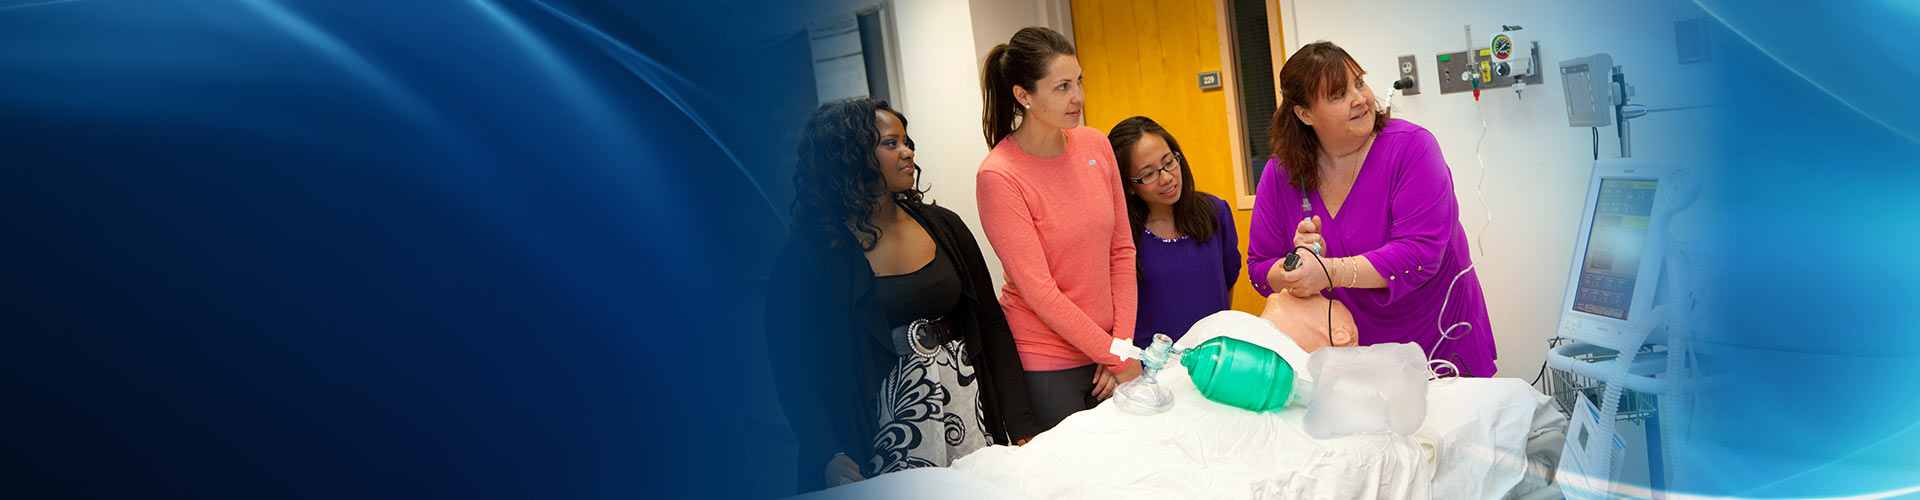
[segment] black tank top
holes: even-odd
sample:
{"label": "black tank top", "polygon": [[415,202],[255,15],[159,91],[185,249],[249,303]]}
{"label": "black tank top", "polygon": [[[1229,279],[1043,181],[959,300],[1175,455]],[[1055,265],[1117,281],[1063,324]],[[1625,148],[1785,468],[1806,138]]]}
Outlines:
{"label": "black tank top", "polygon": [[920,319],[935,319],[943,317],[956,306],[962,291],[961,281],[956,268],[947,257],[944,249],[936,245],[936,252],[932,261],[916,271],[906,274],[876,277],[873,290],[877,301],[885,313],[890,327],[898,327]]}

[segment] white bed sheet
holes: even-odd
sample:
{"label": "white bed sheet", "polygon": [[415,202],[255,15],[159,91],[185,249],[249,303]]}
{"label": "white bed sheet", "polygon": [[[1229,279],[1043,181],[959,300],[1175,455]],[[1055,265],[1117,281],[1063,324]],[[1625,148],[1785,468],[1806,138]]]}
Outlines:
{"label": "white bed sheet", "polygon": [[993,484],[977,476],[953,469],[941,467],[927,467],[890,473],[854,483],[792,497],[787,500],[869,500],[892,499],[932,500],[1014,500],[1028,498]]}
{"label": "white bed sheet", "polygon": [[[1317,440],[1304,432],[1305,398],[1297,397],[1279,412],[1255,413],[1206,400],[1193,385],[1183,367],[1174,366],[1162,372],[1159,380],[1173,393],[1177,403],[1170,411],[1147,417],[1124,412],[1111,401],[1073,415],[1022,447],[993,446],[976,451],[938,472],[909,471],[887,475],[803,498],[907,498],[893,494],[929,487],[969,498],[1078,498],[1471,499],[1499,499],[1520,482],[1526,472],[1526,441],[1536,424],[1536,414],[1550,399],[1519,379],[1445,379],[1429,383],[1427,415],[1419,431],[1407,437],[1386,433]],[[1266,321],[1224,313],[1197,326],[1179,344],[1194,344],[1220,332],[1278,350],[1293,346]],[[1293,364],[1304,366],[1304,352],[1281,351]]]}
{"label": "white bed sheet", "polygon": [[1388,498],[1399,499],[1454,498],[1500,498],[1523,478],[1526,440],[1536,410],[1547,398],[1515,378],[1443,380],[1430,387],[1428,416],[1421,430],[1413,435],[1376,434],[1317,440],[1303,432],[1304,408],[1293,407],[1260,415],[1201,398],[1183,372],[1162,377],[1179,402],[1172,411],[1148,417],[1125,413],[1110,402],[1072,416],[1023,447],[994,446],[958,460],[952,468],[981,478],[1021,498]]}
{"label": "white bed sheet", "polygon": [[1429,413],[1420,431],[1410,436],[1383,434],[1317,440],[1305,434],[1301,407],[1259,415],[1203,399],[1183,375],[1165,377],[1179,402],[1172,411],[1148,417],[1125,413],[1110,402],[1074,415],[1022,447],[992,446],[963,457],[950,468],[905,471],[801,497],[809,499],[850,498],[926,498],[1008,499],[1074,498],[1477,499],[1499,499],[1523,479],[1526,441],[1537,411],[1548,399],[1518,379],[1466,379],[1437,381],[1429,389]]}

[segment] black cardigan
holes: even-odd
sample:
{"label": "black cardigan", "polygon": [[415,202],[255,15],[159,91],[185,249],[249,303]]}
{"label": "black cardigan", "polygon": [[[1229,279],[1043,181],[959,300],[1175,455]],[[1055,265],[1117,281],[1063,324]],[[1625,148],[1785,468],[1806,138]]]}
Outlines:
{"label": "black cardigan", "polygon": [[[872,442],[878,430],[874,402],[881,380],[897,361],[884,312],[872,298],[873,272],[862,251],[854,247],[833,248],[797,233],[784,247],[772,271],[766,310],[767,339],[781,404],[798,441],[800,492],[822,488],[825,464],[836,453],[845,453],[864,469],[872,453]],[[944,317],[955,335],[964,340],[976,370],[988,437],[995,444],[1010,444],[1036,435],[1040,430],[1031,417],[1023,370],[978,243],[958,214],[941,207],[900,202],[900,206],[924,226],[954,265],[962,279],[963,293],[954,310]]]}

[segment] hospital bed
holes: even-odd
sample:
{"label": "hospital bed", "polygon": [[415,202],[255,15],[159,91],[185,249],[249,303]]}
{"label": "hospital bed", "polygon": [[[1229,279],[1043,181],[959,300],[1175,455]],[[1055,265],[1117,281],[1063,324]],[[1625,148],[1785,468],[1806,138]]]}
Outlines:
{"label": "hospital bed", "polygon": [[1124,412],[1113,399],[1070,417],[1022,447],[992,446],[963,457],[950,467],[899,472],[800,497],[807,499],[862,498],[1278,498],[1501,499],[1544,489],[1560,451],[1566,419],[1550,406],[1550,399],[1519,379],[1440,379],[1429,383],[1427,416],[1418,432],[1404,436],[1386,433],[1316,440],[1303,429],[1306,408],[1291,404],[1278,412],[1254,413],[1204,399],[1183,370],[1165,370],[1158,377],[1178,400],[1172,410],[1147,417]]}

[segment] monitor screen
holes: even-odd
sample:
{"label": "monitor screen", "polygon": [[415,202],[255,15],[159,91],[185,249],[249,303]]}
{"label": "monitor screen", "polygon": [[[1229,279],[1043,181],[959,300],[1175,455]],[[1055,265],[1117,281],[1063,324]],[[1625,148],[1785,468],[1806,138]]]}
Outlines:
{"label": "monitor screen", "polygon": [[1628,319],[1655,201],[1654,196],[1658,182],[1653,178],[1602,178],[1578,280],[1572,310],[1622,320]]}

